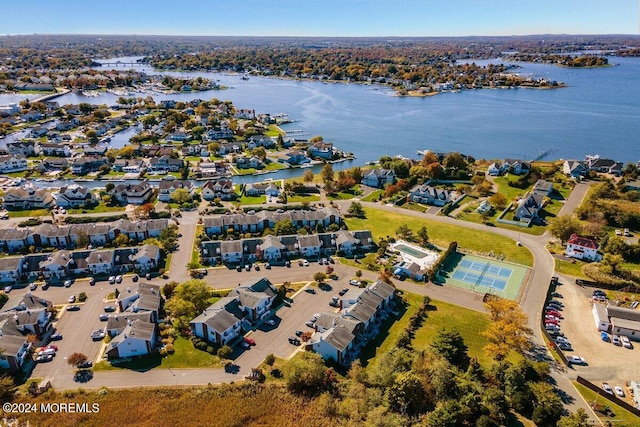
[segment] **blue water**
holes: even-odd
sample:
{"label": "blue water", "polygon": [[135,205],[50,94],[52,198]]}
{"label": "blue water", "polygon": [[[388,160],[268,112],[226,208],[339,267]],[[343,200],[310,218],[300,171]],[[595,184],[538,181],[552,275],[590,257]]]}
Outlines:
{"label": "blue water", "polygon": [[[156,101],[164,99],[188,100],[196,98],[230,100],[239,108],[253,108],[258,113],[286,113],[297,122],[286,125],[284,129],[301,129],[309,136],[321,135],[344,151],[355,153],[357,161],[343,164],[347,167],[378,159],[381,155],[416,157],[416,150],[458,151],[480,158],[521,158],[529,160],[552,148],[546,158],[582,159],[586,154],[597,154],[626,162],[640,160],[640,79],[640,58],[609,58],[614,67],[587,69],[571,69],[539,64],[522,64],[521,74],[561,81],[567,84],[567,88],[551,90],[522,89],[512,90],[505,89],[465,91],[422,98],[397,97],[386,87],[285,80],[252,76],[246,81],[239,76],[210,73],[162,73],[173,75],[205,76],[231,88],[227,90],[153,96]],[[112,105],[118,97],[110,94],[89,98],[76,94],[68,94],[57,99],[60,104],[85,102]],[[278,177],[299,174],[299,171],[286,171],[268,176]],[[147,97],[145,93],[135,97]],[[0,103],[5,103],[1,95]]]}

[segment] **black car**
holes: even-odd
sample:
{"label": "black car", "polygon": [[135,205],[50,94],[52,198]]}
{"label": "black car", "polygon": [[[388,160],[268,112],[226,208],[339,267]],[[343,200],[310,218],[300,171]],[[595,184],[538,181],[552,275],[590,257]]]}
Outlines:
{"label": "black car", "polygon": [[95,278],[92,277],[89,282],[90,286],[94,286],[96,283],[96,282]]}
{"label": "black car", "polygon": [[314,288],[307,287],[309,288],[305,288],[305,292],[313,294],[317,293],[316,292]]}
{"label": "black car", "polygon": [[343,288],[339,293],[340,296],[342,296],[346,294],[349,290],[348,288]]}
{"label": "black car", "polygon": [[295,333],[295,334],[297,337],[301,337],[303,335],[303,331],[299,330],[298,329]]}
{"label": "black car", "polygon": [[51,335],[50,338],[51,341],[55,341],[62,340],[63,337],[62,334],[56,333]]}
{"label": "black car", "polygon": [[137,282],[139,280],[139,276],[136,274],[137,275],[133,275],[132,280],[133,282]]}
{"label": "black car", "polygon": [[288,338],[289,343],[294,345],[299,346],[301,343],[299,339],[295,337],[292,336]]}
{"label": "black car", "polygon": [[243,266],[239,265],[236,267],[236,271],[240,272],[242,271],[242,267]]}
{"label": "black car", "polygon": [[80,306],[76,305],[71,305],[67,307],[67,311],[78,311],[80,310]]}
{"label": "black car", "polygon": [[92,362],[87,360],[87,361],[82,362],[77,365],[77,368],[82,369],[87,369],[92,367],[93,366]]}
{"label": "black car", "polygon": [[116,308],[113,306],[105,306],[104,309],[105,312],[115,312]]}
{"label": "black car", "polygon": [[145,277],[147,281],[148,280],[151,280],[152,278],[151,273],[147,273]]}

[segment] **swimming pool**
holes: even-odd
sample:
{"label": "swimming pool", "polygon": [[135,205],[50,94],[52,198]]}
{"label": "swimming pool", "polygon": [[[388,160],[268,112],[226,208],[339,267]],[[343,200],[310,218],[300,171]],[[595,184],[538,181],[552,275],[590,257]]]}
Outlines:
{"label": "swimming pool", "polygon": [[405,253],[416,258],[424,258],[428,256],[428,254],[413,247],[408,246],[403,244],[398,244],[393,247],[393,249]]}

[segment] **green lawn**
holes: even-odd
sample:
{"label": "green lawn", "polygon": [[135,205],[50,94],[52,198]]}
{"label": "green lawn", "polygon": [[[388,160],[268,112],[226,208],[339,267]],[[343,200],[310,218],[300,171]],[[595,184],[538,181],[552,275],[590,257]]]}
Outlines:
{"label": "green lawn", "polygon": [[524,195],[529,189],[521,189],[514,187],[509,186],[508,183],[510,181],[514,181],[518,178],[511,175],[507,175],[505,176],[495,178],[495,182],[498,188],[498,192],[506,196],[509,201],[515,200],[519,196]]}
{"label": "green lawn", "polygon": [[239,203],[242,204],[248,205],[257,204],[262,204],[266,202],[266,196],[253,196],[255,197],[249,196],[244,195],[238,199]]}
{"label": "green lawn", "polygon": [[10,211],[8,211],[8,216],[11,218],[33,217],[46,216],[50,216],[51,214],[49,210],[43,209],[35,209],[33,210]]}
{"label": "green lawn", "polygon": [[584,263],[577,261],[574,263],[567,261],[555,259],[555,271],[561,274],[573,276],[578,278],[589,279],[582,273],[581,268]]}
{"label": "green lawn", "polygon": [[131,370],[147,370],[155,368],[166,369],[195,368],[222,368],[219,358],[206,352],[195,349],[188,338],[178,337],[174,342],[175,354],[163,358],[157,353],[117,366],[113,366],[104,361],[99,362],[94,365],[93,371],[120,370],[124,369]]}
{"label": "green lawn", "polygon": [[266,136],[271,137],[277,136],[285,133],[278,126],[274,124],[270,124],[268,127],[267,131],[265,133]]}
{"label": "green lawn", "polygon": [[70,214],[96,213],[117,212],[124,212],[126,209],[122,206],[108,206],[103,203],[99,203],[97,206],[90,208],[77,208],[67,209],[67,212]]}
{"label": "green lawn", "polygon": [[624,262],[626,263],[622,263],[621,267],[624,269],[628,270],[632,270],[636,271],[640,270],[640,263],[638,263]]}
{"label": "green lawn", "polygon": [[602,397],[600,397],[590,389],[580,384],[573,380],[572,382],[577,390],[588,403],[595,402],[604,406],[609,406],[615,415],[613,418],[605,415],[596,411],[595,412],[604,426],[609,421],[616,426],[633,426],[638,425],[638,417],[614,403]]}
{"label": "green lawn", "polygon": [[[415,351],[427,349],[439,330],[443,328],[455,329],[460,333],[468,347],[468,353],[470,357],[477,357],[479,361],[484,367],[488,367],[492,362],[491,358],[484,354],[483,348],[486,344],[486,339],[480,334],[491,323],[488,315],[436,300],[432,300],[427,316],[422,325],[416,332],[412,344]],[[378,357],[395,347],[398,338],[407,326],[411,317],[422,303],[422,296],[406,292],[403,296],[408,304],[401,318],[395,321],[388,329],[387,333],[382,332],[375,341],[370,344],[363,350],[362,357],[363,361],[368,361],[368,369],[375,369],[378,362]]]}
{"label": "green lawn", "polygon": [[380,196],[384,193],[384,190],[379,189],[373,191],[369,194],[361,199],[362,201],[373,202],[378,200]]}
{"label": "green lawn", "polygon": [[[491,216],[487,218],[487,223],[497,227],[534,235],[542,235],[547,229],[543,226],[535,225],[533,224],[528,227],[521,227],[514,225],[497,222],[497,219],[502,211],[493,210]],[[462,212],[457,215],[456,218],[466,221],[477,223],[482,223],[482,216],[474,211],[469,212]]]}
{"label": "green lawn", "polygon": [[426,226],[431,241],[438,246],[445,247],[452,241],[456,241],[461,248],[487,253],[492,251],[497,254],[504,254],[506,261],[532,266],[533,258],[529,250],[522,246],[516,246],[515,242],[511,239],[488,232],[469,229],[454,225],[442,223],[424,218],[419,218],[371,208],[364,208],[366,215],[366,219],[352,218],[346,218],[345,222],[350,230],[370,229],[376,240],[390,236],[395,236],[395,232],[401,224],[407,224],[415,233],[421,226]]}
{"label": "green lawn", "polygon": [[296,195],[294,196],[288,196],[287,198],[287,202],[290,203],[296,203],[315,202],[319,202],[320,200],[320,196],[318,195]]}
{"label": "green lawn", "polygon": [[[195,239],[194,241],[194,245],[192,249],[192,253],[190,262],[192,263],[190,264],[198,264],[198,268],[201,268],[202,266],[200,263],[200,251],[198,246],[197,245]],[[203,231],[205,226],[201,225],[197,225],[196,227],[195,236],[199,236]]]}

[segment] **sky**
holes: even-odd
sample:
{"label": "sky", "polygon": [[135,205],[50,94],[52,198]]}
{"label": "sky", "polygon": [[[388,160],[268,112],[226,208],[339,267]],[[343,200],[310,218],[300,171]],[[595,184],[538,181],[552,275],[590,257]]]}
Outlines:
{"label": "sky", "polygon": [[249,36],[344,36],[349,37],[398,36],[476,36],[550,34],[640,34],[639,0],[327,0],[63,0],[2,0],[2,15],[0,19],[0,34],[117,34],[174,35]]}

